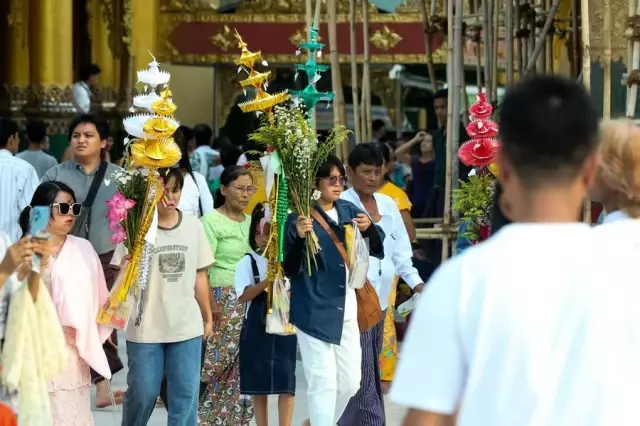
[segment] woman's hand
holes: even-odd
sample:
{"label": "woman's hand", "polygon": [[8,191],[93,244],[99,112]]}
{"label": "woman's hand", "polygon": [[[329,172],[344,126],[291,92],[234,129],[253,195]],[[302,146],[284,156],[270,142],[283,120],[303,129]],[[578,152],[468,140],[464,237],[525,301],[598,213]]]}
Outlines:
{"label": "woman's hand", "polygon": [[213,329],[213,320],[209,320],[204,322],[204,332],[203,339],[208,340],[213,337],[214,334]]}
{"label": "woman's hand", "polygon": [[219,323],[222,317],[222,309],[220,304],[216,299],[214,291],[213,292],[213,288],[210,295],[210,301],[212,321],[212,325],[213,325],[217,326]]}
{"label": "woman's hand", "polygon": [[130,260],[130,256],[128,254],[124,256],[123,256],[120,262],[119,268],[122,269],[126,268]]}
{"label": "woman's hand", "polygon": [[358,228],[361,233],[366,231],[371,225],[372,224],[371,220],[368,215],[367,215],[363,213],[359,213],[355,219],[354,217],[354,222],[355,222]]}
{"label": "woman's hand", "polygon": [[23,265],[31,265],[31,260],[34,250],[34,245],[32,242],[30,237],[25,237],[20,240],[9,247],[8,248],[4,257],[0,263],[0,271],[5,274],[10,275],[22,268]]}
{"label": "woman's hand", "polygon": [[313,231],[313,220],[302,215],[298,217],[296,223],[296,227],[299,238],[306,238],[307,234]]}

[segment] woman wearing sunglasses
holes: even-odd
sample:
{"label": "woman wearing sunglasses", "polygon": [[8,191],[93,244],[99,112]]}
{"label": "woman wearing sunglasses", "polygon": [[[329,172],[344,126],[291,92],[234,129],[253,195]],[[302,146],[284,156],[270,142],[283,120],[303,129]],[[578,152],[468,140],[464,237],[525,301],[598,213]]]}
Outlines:
{"label": "woman wearing sunglasses", "polygon": [[[345,168],[337,157],[330,155],[320,166],[314,178],[318,197],[311,219],[294,213],[288,217],[284,239],[284,268],[291,281],[290,321],[295,326],[307,385],[307,398],[309,418],[305,422],[305,426],[335,426],[350,400],[359,391],[361,380],[361,349],[357,302],[355,290],[349,286],[349,270],[341,253],[345,243],[348,226],[357,226],[364,238],[368,239],[371,256],[383,258],[383,231],[373,224],[369,216],[349,201],[340,199],[345,183]],[[307,263],[305,252],[305,240],[310,231],[316,232],[320,249],[311,265]]]}
{"label": "woman wearing sunglasses", "polygon": [[21,213],[19,223],[25,235],[29,233],[30,217],[32,208],[38,206],[50,207],[51,211],[47,228],[50,256],[41,260],[41,275],[51,295],[65,337],[68,354],[66,368],[48,384],[49,396],[54,426],[71,425],[93,425],[90,401],[91,378],[90,367],[108,380],[112,375],[102,346],[112,332],[112,328],[95,324],[99,308],[109,296],[99,258],[89,241],[69,234],[82,208],[81,204],[76,203],[73,190],[62,182],[50,181],[38,185],[30,204]]}

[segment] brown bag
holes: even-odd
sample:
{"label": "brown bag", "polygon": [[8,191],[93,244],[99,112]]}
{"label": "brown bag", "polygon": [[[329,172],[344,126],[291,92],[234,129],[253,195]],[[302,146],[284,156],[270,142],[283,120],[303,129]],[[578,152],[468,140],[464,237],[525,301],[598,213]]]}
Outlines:
{"label": "brown bag", "polygon": [[[367,278],[363,287],[359,289],[355,289],[358,309],[358,314],[357,318],[360,331],[363,332],[372,328],[382,321],[383,315],[377,293]],[[313,208],[311,213],[312,217],[319,223],[331,238],[343,259],[346,268],[349,268],[349,258],[343,243],[338,238],[319,212]]]}

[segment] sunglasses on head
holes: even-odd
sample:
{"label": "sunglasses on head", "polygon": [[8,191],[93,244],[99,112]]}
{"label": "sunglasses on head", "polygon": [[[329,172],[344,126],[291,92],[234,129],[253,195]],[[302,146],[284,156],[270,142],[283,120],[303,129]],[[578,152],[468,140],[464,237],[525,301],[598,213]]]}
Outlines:
{"label": "sunglasses on head", "polygon": [[82,209],[82,205],[79,203],[69,203],[63,202],[61,203],[53,203],[52,206],[58,209],[59,214],[64,215],[80,216]]}

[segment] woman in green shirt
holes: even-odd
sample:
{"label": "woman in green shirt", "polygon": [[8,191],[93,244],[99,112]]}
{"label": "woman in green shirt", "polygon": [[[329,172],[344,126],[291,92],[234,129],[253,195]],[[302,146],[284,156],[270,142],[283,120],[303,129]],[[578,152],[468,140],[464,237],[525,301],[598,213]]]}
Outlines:
{"label": "woman in green shirt", "polygon": [[205,361],[202,373],[202,381],[207,384],[205,395],[199,406],[198,424],[225,425],[243,426],[248,425],[253,415],[251,399],[240,396],[239,363],[239,345],[244,315],[244,304],[239,301],[234,289],[234,282],[236,265],[246,254],[252,251],[248,241],[250,224],[250,216],[245,215],[244,211],[255,192],[252,176],[248,170],[240,166],[231,166],[224,169],[220,179],[221,183],[219,196],[224,197],[224,203],[218,208],[201,219],[215,259],[215,264],[209,271],[209,281],[212,288],[212,304],[219,305],[212,310],[218,313],[218,325],[213,337],[208,343],[205,353]]}

